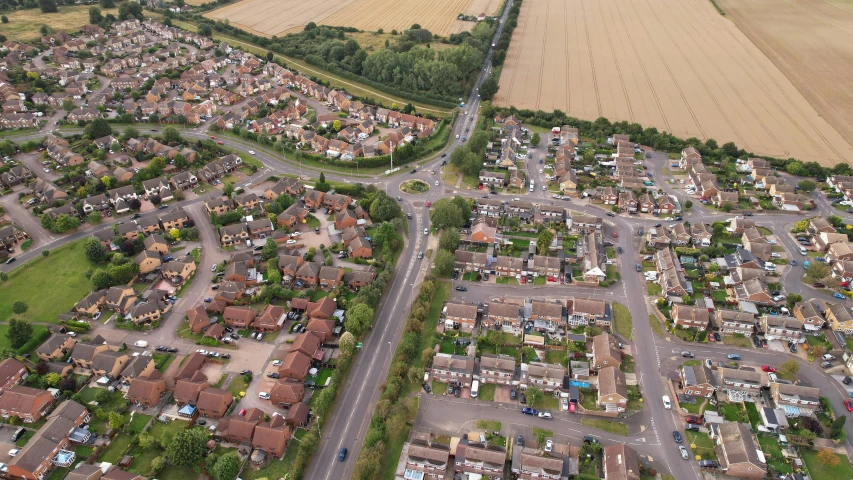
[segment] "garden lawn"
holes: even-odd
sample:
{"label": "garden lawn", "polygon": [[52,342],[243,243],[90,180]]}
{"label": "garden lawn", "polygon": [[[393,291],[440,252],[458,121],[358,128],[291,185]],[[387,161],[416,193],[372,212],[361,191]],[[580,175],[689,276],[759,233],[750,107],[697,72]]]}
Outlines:
{"label": "garden lawn", "polygon": [[781,447],[778,442],[778,437],[775,435],[759,433],[757,436],[761,449],[765,455],[769,466],[772,466],[777,473],[791,473],[791,467],[784,460]]}
{"label": "garden lawn", "polygon": [[749,421],[753,428],[756,428],[761,421],[759,413],[756,406],[753,402],[745,402],[747,414]]}
{"label": "garden lawn", "polygon": [[133,415],[133,419],[130,423],[130,428],[135,432],[141,432],[145,426],[151,418],[151,416],[143,414],[136,413]]}
{"label": "garden lawn", "polygon": [[158,421],[154,422],[148,432],[154,437],[159,439],[168,432],[174,435],[187,427],[188,422],[181,420],[172,420],[171,422],[165,423]]}
{"label": "garden lawn", "polygon": [[124,433],[121,433],[114,437],[112,444],[100,455],[99,460],[103,462],[108,462],[112,464],[117,464],[118,462],[125,453],[133,440],[133,437]]}
{"label": "garden lawn", "polygon": [[496,279],[496,283],[500,284],[517,285],[519,284],[517,279],[513,277],[503,276],[498,276]]}
{"label": "garden lawn", "polygon": [[687,442],[691,447],[691,449],[695,455],[699,455],[704,459],[710,459],[712,460],[717,458],[713,440],[706,433],[702,432],[685,431],[685,435]]}
{"label": "garden lawn", "polygon": [[722,335],[722,341],[727,344],[731,345],[740,346],[738,347],[748,348],[752,347],[752,342],[748,338],[744,337],[740,337],[732,335]]}
{"label": "garden lawn", "polygon": [[721,406],[720,410],[722,415],[726,421],[740,422],[744,422],[746,418],[743,408],[740,404],[734,403],[728,403]]}
{"label": "garden lawn", "polygon": [[165,372],[166,370],[176,357],[175,355],[167,354],[157,353],[152,356],[155,362],[156,369],[161,373]]}
{"label": "garden lawn", "polygon": [[615,329],[621,336],[629,340],[633,339],[633,333],[632,318],[630,313],[627,308],[620,304],[614,302],[613,305]]}
{"label": "garden lawn", "polygon": [[653,282],[647,281],[646,283],[647,287],[647,291],[649,296],[659,296],[662,292],[662,287],[658,284]]}
{"label": "garden lawn", "polygon": [[484,384],[479,386],[478,396],[477,398],[484,401],[493,401],[494,399],[496,388],[496,384]]}
{"label": "garden lawn", "polygon": [[831,467],[821,464],[817,458],[817,450],[803,449],[801,451],[802,458],[805,462],[811,476],[812,480],[831,480],[848,479],[853,478],[853,467],[847,457],[842,455],[838,455],[840,461],[837,466]]}
{"label": "garden lawn", "polygon": [[[298,449],[298,442],[293,442],[287,449],[282,460],[273,459],[262,468],[257,470],[250,468],[245,468],[239,476],[245,480],[256,480],[262,478],[276,479],[280,478],[284,478],[288,476],[290,472],[290,466],[295,459]],[[294,435],[297,440],[301,439],[306,434],[306,430],[298,429]]]}
{"label": "garden lawn", "polygon": [[130,470],[140,475],[146,476],[150,476],[151,462],[158,456],[164,455],[164,452],[160,450],[157,446],[153,446],[147,450],[143,450],[136,445],[131,452],[133,458],[133,462],[130,467]]}
{"label": "garden lawn", "polygon": [[[39,256],[33,260],[22,265],[10,272],[0,291],[0,321],[7,322],[13,317],[21,318],[34,322],[57,323],[59,314],[67,312],[92,289],[91,281],[84,276],[87,270],[97,267],[86,259],[84,252],[84,240],[79,240],[50,251],[49,257]],[[22,300],[29,305],[29,309],[22,315],[14,315],[11,308],[13,301]],[[50,288],[45,288],[45,281],[49,281]]]}
{"label": "garden lawn", "polygon": [[478,429],[482,429],[490,431],[500,431],[502,427],[502,423],[498,421],[488,420],[476,420],[476,426]]}
{"label": "garden lawn", "polygon": [[602,430],[619,435],[627,435],[627,424],[608,420],[588,418],[582,418],[582,425]]}
{"label": "garden lawn", "polygon": [[244,380],[242,375],[236,375],[228,388],[232,395],[234,399],[239,400],[241,398],[240,393],[245,392],[247,388],[247,384]]}

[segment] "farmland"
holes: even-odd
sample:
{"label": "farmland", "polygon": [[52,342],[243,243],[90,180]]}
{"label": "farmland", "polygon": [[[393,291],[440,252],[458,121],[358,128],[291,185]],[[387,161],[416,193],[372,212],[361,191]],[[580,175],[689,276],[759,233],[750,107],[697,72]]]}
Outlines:
{"label": "farmland", "polygon": [[794,85],[816,109],[849,143],[853,143],[853,117],[849,113],[853,105],[853,92],[849,82],[839,79],[849,79],[853,73],[853,44],[849,41],[853,26],[853,4],[843,0],[830,0],[795,2],[777,2],[769,0],[717,0],[730,20],[787,76]]}
{"label": "farmland", "polygon": [[[521,108],[563,111],[572,116],[589,120],[602,117],[656,127],[681,137],[713,138],[721,143],[731,141],[751,152],[781,157],[791,157],[833,165],[853,156],[853,148],[818,112],[774,64],[731,22],[719,14],[708,0],[649,0],[627,3],[610,0],[537,0],[524,2],[502,72],[496,103]],[[838,76],[826,74],[826,82],[837,81]]]}
{"label": "farmland", "polygon": [[228,19],[230,23],[252,33],[267,36],[279,36],[299,30],[310,22],[328,25],[354,27],[362,30],[375,31],[383,28],[387,33],[394,29],[401,31],[409,28],[416,23],[436,34],[443,36],[472,28],[474,23],[455,20],[460,13],[475,15],[481,13],[494,14],[500,7],[499,0],[438,0],[434,2],[422,2],[415,0],[403,0],[393,3],[388,0],[346,0],[339,2],[324,0],[307,3],[296,0],[243,0],[206,14],[209,19],[222,20]]}
{"label": "farmland", "polygon": [[[4,14],[9,18],[9,23],[3,25],[2,32],[9,40],[22,41],[33,40],[41,38],[39,31],[40,27],[44,24],[50,27],[55,31],[63,31],[69,33],[78,32],[81,27],[89,22],[89,6],[59,6],[59,13],[42,14],[39,9],[27,9],[17,10]],[[103,15],[110,13],[117,16],[118,9],[101,9]]]}

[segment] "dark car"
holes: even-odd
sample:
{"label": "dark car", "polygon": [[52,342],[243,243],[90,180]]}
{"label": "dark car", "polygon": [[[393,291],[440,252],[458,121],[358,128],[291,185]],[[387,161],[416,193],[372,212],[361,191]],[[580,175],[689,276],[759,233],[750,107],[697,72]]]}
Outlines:
{"label": "dark car", "polygon": [[461,396],[461,388],[460,386],[456,386],[454,390],[454,396],[458,398],[459,397]]}
{"label": "dark car", "polygon": [[266,375],[270,378],[277,379],[279,378],[279,374],[276,372],[270,372]]}
{"label": "dark car", "polygon": [[753,336],[752,339],[753,343],[756,348],[761,348],[761,343],[759,338],[755,336]]}
{"label": "dark car", "polygon": [[538,413],[535,409],[528,407],[523,407],[521,410],[522,413],[528,415],[536,416]]}
{"label": "dark car", "polygon": [[243,370],[239,372],[240,375],[244,375],[249,374],[247,375],[252,375],[252,371],[250,370]]}
{"label": "dark car", "polygon": [[642,265],[638,263],[637,265],[636,263],[636,271],[638,272],[642,272]]}
{"label": "dark car", "polygon": [[431,393],[431,388],[429,384],[425,382],[423,384],[422,382],[422,387],[426,393]]}
{"label": "dark car", "polygon": [[345,447],[341,449],[337,458],[339,462],[343,462],[345,459],[347,455],[347,448]]}
{"label": "dark car", "polygon": [[599,442],[599,441],[591,436],[584,436],[583,439],[583,443],[596,444],[600,443]]}
{"label": "dark car", "polygon": [[[511,389],[510,395],[512,400],[516,400],[517,398],[517,392],[514,388],[512,391]],[[851,377],[847,377],[848,380]]]}
{"label": "dark car", "polygon": [[611,217],[615,217],[615,213],[611,212],[607,212],[607,216]]}
{"label": "dark car", "polygon": [[169,347],[167,350],[168,353],[177,353],[178,351],[178,349],[174,347]]}
{"label": "dark car", "polygon": [[713,334],[715,341],[720,342],[721,340],[721,335],[719,333],[715,332]]}
{"label": "dark car", "polygon": [[454,280],[458,279],[459,275],[459,273],[458,271],[454,271],[452,274],[452,279]]}
{"label": "dark car", "polygon": [[158,345],[160,346],[156,346],[155,349],[157,351],[165,352],[167,351],[167,347],[162,345]]}
{"label": "dark car", "polygon": [[620,246],[618,247],[617,248],[617,252],[620,254],[624,252],[623,248]]}
{"label": "dark car", "polygon": [[703,422],[703,417],[698,415],[687,415],[686,417],[686,421],[688,424],[692,424],[701,425]]}
{"label": "dark car", "polygon": [[851,385],[849,384],[853,383],[853,378],[852,378],[849,376],[845,376],[842,382],[846,385]]}
{"label": "dark car", "polygon": [[6,264],[10,264],[14,262],[17,259],[13,257],[11,257],[7,259]]}
{"label": "dark car", "polygon": [[689,424],[685,425],[685,430],[692,431],[700,431],[700,427],[698,425],[694,424]]}
{"label": "dark car", "polygon": [[523,446],[524,444],[522,435],[518,435],[517,438],[517,445],[519,446]]}
{"label": "dark car", "polygon": [[226,360],[230,359],[230,354],[226,353],[222,354],[220,356],[221,359],[226,359]]}
{"label": "dark car", "polygon": [[715,461],[711,460],[700,460],[698,463],[700,468],[719,468],[719,463]]}
{"label": "dark car", "polygon": [[526,396],[524,393],[521,393],[520,403],[522,404],[526,404],[527,403]]}
{"label": "dark car", "polygon": [[134,214],[130,217],[131,219],[132,220],[140,218],[142,216],[138,213]]}
{"label": "dark car", "polygon": [[452,395],[454,392],[454,385],[449,383],[447,393],[448,395]]}
{"label": "dark car", "polygon": [[204,425],[206,424],[206,420],[202,419],[199,419],[197,422],[198,425]]}
{"label": "dark car", "polygon": [[673,431],[673,436],[676,443],[682,443],[682,437],[679,431]]}
{"label": "dark car", "polygon": [[464,292],[468,290],[467,287],[460,285],[455,288],[456,291],[459,291]]}

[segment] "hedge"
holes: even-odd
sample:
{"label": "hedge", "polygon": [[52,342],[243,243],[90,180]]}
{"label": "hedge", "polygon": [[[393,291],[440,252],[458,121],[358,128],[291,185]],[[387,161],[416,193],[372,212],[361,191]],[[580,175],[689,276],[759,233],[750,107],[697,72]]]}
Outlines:
{"label": "hedge", "polygon": [[91,329],[91,325],[87,322],[83,322],[74,320],[69,320],[65,322],[66,327],[70,329],[74,329],[74,331],[78,331],[78,333],[81,329],[84,333]]}
{"label": "hedge", "polygon": [[37,326],[33,326],[33,337],[15,351],[19,354],[30,353],[45,341],[50,336],[50,332],[45,327],[36,325]]}

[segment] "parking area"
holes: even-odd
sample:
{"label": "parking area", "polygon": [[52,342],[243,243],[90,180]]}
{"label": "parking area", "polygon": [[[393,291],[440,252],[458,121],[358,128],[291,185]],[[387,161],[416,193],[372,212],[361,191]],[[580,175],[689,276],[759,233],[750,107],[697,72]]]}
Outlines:
{"label": "parking area", "polygon": [[516,401],[511,399],[511,391],[515,388],[510,386],[497,386],[495,392],[494,401],[501,403],[513,403]]}

